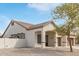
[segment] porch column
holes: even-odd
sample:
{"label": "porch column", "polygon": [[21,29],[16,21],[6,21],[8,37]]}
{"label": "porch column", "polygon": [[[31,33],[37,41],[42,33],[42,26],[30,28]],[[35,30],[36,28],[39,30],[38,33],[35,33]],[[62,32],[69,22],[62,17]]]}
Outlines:
{"label": "porch column", "polygon": [[75,45],[76,41],[75,43],[75,37],[74,40],[74,47]]}
{"label": "porch column", "polygon": [[41,47],[44,48],[45,46],[45,41],[46,43],[45,38],[45,31],[42,31],[41,33],[42,37],[41,35],[42,39],[41,45],[42,43]]}
{"label": "porch column", "polygon": [[58,41],[57,37],[57,33],[56,31],[55,38],[55,47],[58,47]]}
{"label": "porch column", "polygon": [[66,41],[66,46],[67,48],[68,44],[67,36],[65,37]]}

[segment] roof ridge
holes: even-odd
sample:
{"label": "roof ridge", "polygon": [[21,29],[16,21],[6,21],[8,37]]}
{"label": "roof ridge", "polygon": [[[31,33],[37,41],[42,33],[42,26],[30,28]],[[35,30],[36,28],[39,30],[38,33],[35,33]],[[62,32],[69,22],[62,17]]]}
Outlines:
{"label": "roof ridge", "polygon": [[47,21],[36,24],[35,25],[43,24],[44,23],[52,22],[54,21],[49,21],[51,20]]}
{"label": "roof ridge", "polygon": [[33,24],[26,22],[21,21],[17,20],[10,20],[14,22],[19,22],[31,25],[33,25]]}

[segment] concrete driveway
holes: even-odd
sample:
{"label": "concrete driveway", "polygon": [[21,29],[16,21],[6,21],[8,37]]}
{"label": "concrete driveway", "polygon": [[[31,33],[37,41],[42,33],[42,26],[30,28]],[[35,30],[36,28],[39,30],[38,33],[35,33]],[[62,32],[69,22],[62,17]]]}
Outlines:
{"label": "concrete driveway", "polygon": [[59,50],[56,50],[56,48],[43,48],[45,49],[39,48],[15,48],[11,49],[0,49],[0,56],[61,56],[65,55],[63,51]]}

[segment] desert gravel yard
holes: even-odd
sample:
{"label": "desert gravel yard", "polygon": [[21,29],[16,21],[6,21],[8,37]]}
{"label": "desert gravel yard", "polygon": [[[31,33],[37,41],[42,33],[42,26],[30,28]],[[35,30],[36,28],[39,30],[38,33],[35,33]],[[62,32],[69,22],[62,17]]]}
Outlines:
{"label": "desert gravel yard", "polygon": [[9,48],[7,49],[0,49],[0,56],[66,56],[75,55],[73,56],[78,55],[79,55],[79,50],[78,49],[74,49],[74,52],[73,53],[69,52],[69,48]]}

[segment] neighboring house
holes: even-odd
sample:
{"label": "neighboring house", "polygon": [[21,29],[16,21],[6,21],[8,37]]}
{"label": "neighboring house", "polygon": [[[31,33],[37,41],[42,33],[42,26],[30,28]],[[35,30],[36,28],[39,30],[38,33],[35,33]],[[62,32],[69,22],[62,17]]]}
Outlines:
{"label": "neighboring house", "polygon": [[[23,40],[24,39],[25,44],[24,42],[25,47],[53,47],[64,46],[68,46],[67,36],[63,36],[63,37],[59,35],[58,34],[55,30],[56,28],[56,24],[52,21],[50,21],[42,23],[35,25],[23,22],[19,21],[16,21],[12,20],[6,29],[2,36],[4,38],[18,38]],[[70,39],[72,39],[72,44],[75,45],[75,38],[72,34]],[[24,43],[19,43],[22,44]]]}

